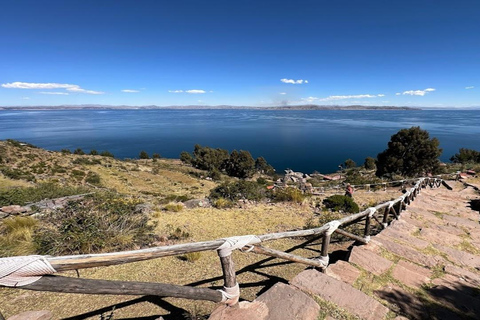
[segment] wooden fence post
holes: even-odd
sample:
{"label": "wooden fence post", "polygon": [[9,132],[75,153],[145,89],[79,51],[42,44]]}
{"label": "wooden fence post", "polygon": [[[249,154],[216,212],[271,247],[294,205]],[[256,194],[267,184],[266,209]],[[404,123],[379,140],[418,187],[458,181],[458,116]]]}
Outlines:
{"label": "wooden fence post", "polygon": [[[328,254],[329,246],[331,238],[331,233],[330,235],[327,231],[323,236],[322,243],[321,251],[321,255],[320,259],[325,261],[326,260],[327,261],[326,265],[328,265],[328,258],[329,258]],[[326,268],[327,266],[323,267],[325,268],[321,268],[321,272],[325,273],[326,272]]]}

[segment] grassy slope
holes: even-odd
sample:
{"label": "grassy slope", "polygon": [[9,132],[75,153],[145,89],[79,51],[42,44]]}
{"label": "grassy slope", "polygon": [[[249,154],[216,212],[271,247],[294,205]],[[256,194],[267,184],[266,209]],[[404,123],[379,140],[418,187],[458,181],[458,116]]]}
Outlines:
{"label": "grassy slope", "polygon": [[[177,160],[160,159],[159,161],[143,160],[128,162],[96,156],[63,155],[59,153],[25,147],[15,147],[0,140],[0,156],[8,161],[8,167],[29,171],[32,167],[43,168],[33,173],[37,181],[54,180],[66,184],[84,184],[84,178],[74,178],[72,171],[95,172],[100,176],[102,185],[121,193],[140,197],[154,204],[161,203],[165,197],[173,195],[185,195],[191,198],[204,198],[216,184],[193,176],[187,173],[195,170],[183,165]],[[302,228],[309,220],[317,219],[313,212],[313,204],[322,200],[318,198],[305,201],[304,205],[290,204],[249,204],[245,207],[222,210],[211,208],[186,209],[177,213],[158,210],[152,213],[152,220],[158,220],[158,234],[167,234],[169,229],[178,227],[190,233],[191,238],[186,242],[216,239],[235,235],[260,234]],[[222,286],[220,262],[215,252],[203,252],[198,260],[192,263],[178,257],[170,257],[118,266],[80,270],[80,276],[88,278],[109,279],[217,286]],[[134,298],[125,296],[89,296],[26,291],[15,289],[0,289],[0,311],[7,317],[23,311],[44,309],[51,310],[57,319],[103,309],[110,310],[114,305]],[[238,272],[238,280],[242,288],[242,298],[251,300],[265,288],[279,281],[286,282],[306,267],[299,264],[293,264],[278,260],[273,260],[250,253],[234,252],[234,259]],[[138,302],[125,307],[116,307],[115,318],[174,314],[207,314],[214,308],[214,303],[167,298],[168,303]],[[363,207],[373,203],[394,198],[400,193],[397,189],[385,192],[369,193],[359,191],[355,193],[355,200]],[[304,239],[290,239],[268,243],[267,246],[281,250],[287,250],[303,243]],[[1,188],[32,185],[32,182],[5,178],[0,175]],[[318,256],[319,243],[297,250],[293,252],[306,257]],[[100,160],[100,164],[88,165],[74,164],[74,159]],[[53,168],[63,167],[66,172],[52,172]],[[69,276],[77,276],[72,271]]]}

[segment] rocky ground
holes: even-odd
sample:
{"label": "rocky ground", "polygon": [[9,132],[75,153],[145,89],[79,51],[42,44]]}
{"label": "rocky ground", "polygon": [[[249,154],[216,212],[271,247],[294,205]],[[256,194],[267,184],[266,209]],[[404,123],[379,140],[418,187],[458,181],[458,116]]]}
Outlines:
{"label": "rocky ground", "polygon": [[478,319],[480,315],[480,252],[479,195],[477,191],[458,182],[448,182],[454,189],[450,191],[443,187],[423,190],[416,199],[401,215],[401,219],[392,223],[390,227],[373,237],[369,244],[353,247],[347,262],[341,260],[329,266],[325,274],[313,269],[305,270],[292,279],[289,284],[278,283],[251,303],[243,302],[238,309],[218,307],[210,319],[320,319],[338,319]]}

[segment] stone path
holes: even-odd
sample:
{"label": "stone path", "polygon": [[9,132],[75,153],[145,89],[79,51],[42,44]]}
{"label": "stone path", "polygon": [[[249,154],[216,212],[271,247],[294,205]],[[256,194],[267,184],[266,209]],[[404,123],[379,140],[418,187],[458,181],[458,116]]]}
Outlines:
{"label": "stone path", "polygon": [[[343,314],[350,314],[351,318],[370,319],[480,319],[480,213],[472,201],[480,198],[479,192],[458,182],[448,182],[453,189],[451,192],[444,187],[433,189],[427,188],[422,190],[418,197],[401,214],[400,220],[394,221],[388,228],[372,238],[368,245],[353,247],[348,261],[339,261],[329,266],[324,274],[313,269],[305,270],[294,278],[289,284],[278,284],[251,303],[245,303],[228,317],[212,314],[211,319],[279,319],[318,319],[318,306],[312,297],[316,297],[334,304],[343,310]],[[331,314],[327,319],[335,319],[335,315]]]}

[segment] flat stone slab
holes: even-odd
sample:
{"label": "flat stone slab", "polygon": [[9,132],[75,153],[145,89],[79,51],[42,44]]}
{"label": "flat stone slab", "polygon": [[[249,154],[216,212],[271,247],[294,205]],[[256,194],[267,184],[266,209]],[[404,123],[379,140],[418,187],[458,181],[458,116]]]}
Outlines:
{"label": "flat stone slab", "polygon": [[231,307],[221,304],[216,308],[214,310],[210,316],[208,320],[242,320],[246,319],[257,320],[266,320],[268,315],[268,308],[266,304],[261,302],[255,301],[253,302],[241,301],[237,307]]}
{"label": "flat stone slab", "polygon": [[434,306],[424,305],[418,297],[411,293],[406,291],[399,287],[394,285],[389,285],[389,286],[381,289],[374,292],[376,295],[389,303],[393,311],[404,316],[408,319],[424,319],[461,320],[462,318],[455,313],[440,305]]}
{"label": "flat stone slab", "polygon": [[450,233],[441,231],[442,230],[437,230],[430,228],[426,228],[426,227],[421,229],[420,233],[421,237],[431,243],[434,243],[446,245],[459,245],[463,240],[459,237]]}
{"label": "flat stone slab", "polygon": [[476,221],[465,218],[449,215],[445,215],[444,214],[443,219],[447,221],[453,226],[460,227],[464,227],[470,229],[480,229],[480,224],[478,220],[478,218]]}
{"label": "flat stone slab", "polygon": [[397,264],[392,271],[392,276],[399,281],[410,287],[419,288],[424,284],[430,281],[431,271],[425,268],[419,266],[407,261],[400,260]]}
{"label": "flat stone slab", "polygon": [[6,320],[48,320],[52,319],[53,315],[52,312],[46,310],[42,310],[40,311],[27,311],[10,317]]}
{"label": "flat stone slab", "polygon": [[480,268],[480,257],[469,253],[452,248],[438,244],[434,244],[433,246],[444,253],[449,257],[449,260],[458,265],[466,266],[474,268]]}
{"label": "flat stone slab", "polygon": [[362,248],[364,247],[357,246],[352,249],[348,262],[356,264],[360,266],[366,270],[376,275],[379,275],[387,271],[394,263],[389,260],[384,258],[369,250]]}
{"label": "flat stone slab", "polygon": [[453,265],[449,265],[445,266],[444,271],[449,274],[456,276],[475,286],[480,287],[480,274],[475,273],[461,268]]}
{"label": "flat stone slab", "polygon": [[320,309],[319,305],[309,296],[296,288],[283,283],[277,283],[271,288],[256,299],[255,302],[261,302],[268,306],[268,316],[264,319],[268,320],[285,319],[294,319],[317,320]]}
{"label": "flat stone slab", "polygon": [[379,302],[371,297],[347,284],[315,270],[306,270],[297,275],[290,283],[302,290],[318,296],[325,300],[332,302],[351,313],[367,320],[375,320],[384,319],[389,310]]}
{"label": "flat stone slab", "polygon": [[349,263],[341,260],[340,260],[335,263],[328,266],[326,270],[326,274],[331,277],[342,281],[352,285],[360,275],[361,271]]}
{"label": "flat stone slab", "polygon": [[466,288],[460,283],[458,283],[457,286],[453,287],[451,285],[447,286],[439,285],[434,287],[427,290],[430,296],[434,299],[439,303],[443,305],[447,306],[454,310],[457,310],[462,313],[467,315],[473,319],[478,319],[478,315],[480,315],[480,299],[472,296],[472,288],[468,287]]}
{"label": "flat stone slab", "polygon": [[423,265],[431,268],[435,266],[440,263],[441,265],[445,260],[439,256],[430,256],[417,251],[409,246],[401,245],[389,240],[380,237],[376,237],[371,240],[371,242],[375,242],[382,246],[387,250],[397,255],[420,265]]}
{"label": "flat stone slab", "polygon": [[416,248],[422,249],[426,248],[429,244],[430,243],[426,241],[415,237],[409,234],[402,232],[401,232],[388,228],[380,233],[375,237],[387,237],[388,240],[399,240],[410,246],[412,246]]}

